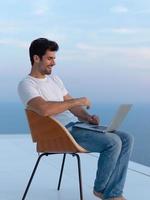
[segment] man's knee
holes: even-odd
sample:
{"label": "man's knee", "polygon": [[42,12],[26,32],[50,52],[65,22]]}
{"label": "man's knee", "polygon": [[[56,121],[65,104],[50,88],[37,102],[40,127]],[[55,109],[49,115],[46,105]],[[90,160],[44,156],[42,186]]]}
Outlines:
{"label": "man's knee", "polygon": [[134,143],[134,139],[133,135],[127,134],[126,138],[126,142],[128,146],[128,149],[131,153],[133,148]]}
{"label": "man's knee", "polygon": [[117,134],[110,133],[109,139],[109,143],[108,144],[111,148],[112,149],[113,149],[119,153],[121,152],[122,144],[122,142],[120,138]]}
{"label": "man's knee", "polygon": [[124,144],[130,148],[132,148],[134,143],[134,139],[133,135],[123,132],[120,133],[120,137],[121,139],[123,144]]}

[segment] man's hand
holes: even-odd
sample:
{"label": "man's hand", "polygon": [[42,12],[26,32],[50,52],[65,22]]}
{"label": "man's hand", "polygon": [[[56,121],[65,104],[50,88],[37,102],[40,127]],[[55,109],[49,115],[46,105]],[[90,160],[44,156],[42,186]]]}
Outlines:
{"label": "man's hand", "polygon": [[101,122],[100,121],[99,117],[95,115],[92,115],[88,117],[88,122],[91,124],[97,125]]}

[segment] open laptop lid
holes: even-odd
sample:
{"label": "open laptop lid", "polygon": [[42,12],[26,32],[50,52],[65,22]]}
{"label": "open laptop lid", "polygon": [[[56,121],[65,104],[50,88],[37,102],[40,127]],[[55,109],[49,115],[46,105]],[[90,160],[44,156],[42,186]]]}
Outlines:
{"label": "open laptop lid", "polygon": [[107,127],[106,130],[106,132],[111,132],[118,129],[118,127],[119,127],[126,116],[127,114],[130,110],[132,106],[132,104],[121,104],[123,105],[119,105],[121,106],[119,107],[117,112],[110,123]]}
{"label": "open laptop lid", "polygon": [[99,125],[95,125],[83,122],[84,123],[78,123],[73,126],[77,127],[90,130],[101,132],[105,133],[106,132],[113,132],[118,129],[118,128],[121,124],[124,119],[131,108],[132,106],[132,104],[121,104],[119,108],[118,109],[118,110],[108,126],[107,127],[105,126],[106,127]]}

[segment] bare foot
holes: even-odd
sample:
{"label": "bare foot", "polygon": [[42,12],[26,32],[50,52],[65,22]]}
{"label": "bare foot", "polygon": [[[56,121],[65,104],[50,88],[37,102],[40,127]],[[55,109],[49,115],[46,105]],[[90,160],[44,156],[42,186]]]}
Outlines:
{"label": "bare foot", "polygon": [[93,191],[93,194],[97,197],[103,200],[103,194],[100,192]]}

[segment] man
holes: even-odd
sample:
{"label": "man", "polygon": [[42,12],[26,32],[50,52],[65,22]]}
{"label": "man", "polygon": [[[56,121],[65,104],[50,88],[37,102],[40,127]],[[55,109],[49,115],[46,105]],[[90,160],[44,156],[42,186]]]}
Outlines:
{"label": "man", "polygon": [[33,41],[30,46],[29,50],[31,63],[32,67],[29,75],[19,83],[18,89],[20,97],[26,107],[28,107],[40,115],[45,116],[54,116],[58,120],[65,126],[68,127],[72,135],[79,145],[91,152],[97,152],[101,153],[98,162],[98,167],[95,180],[94,185],[93,191],[94,195],[101,199],[108,200],[126,200],[122,195],[127,171],[128,164],[133,145],[133,140],[132,136],[122,132],[116,131],[114,135],[113,133],[98,134],[94,131],[81,129],[73,126],[69,128],[69,124],[74,123],[78,121],[78,119],[85,121],[92,124],[99,124],[99,118],[95,115],[90,115],[83,107],[90,107],[90,101],[85,97],[77,98],[73,98],[67,91],[59,77],[52,75],[52,70],[55,64],[56,52],[59,48],[58,44],[45,38],[40,38]]}

